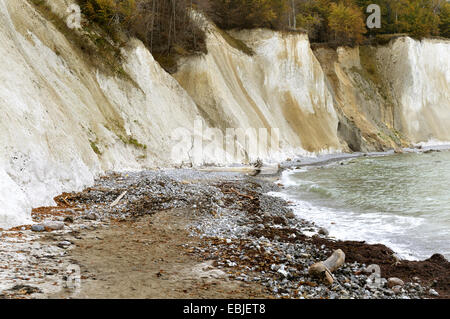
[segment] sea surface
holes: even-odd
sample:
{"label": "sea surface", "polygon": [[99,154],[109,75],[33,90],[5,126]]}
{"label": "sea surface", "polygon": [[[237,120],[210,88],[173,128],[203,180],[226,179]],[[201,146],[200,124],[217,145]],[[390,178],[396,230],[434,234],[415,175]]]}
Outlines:
{"label": "sea surface", "polygon": [[450,151],[444,150],[438,152],[426,153],[411,153],[353,158],[336,162],[323,166],[313,166],[284,171],[281,181],[286,188],[279,195],[291,201],[295,212],[299,217],[313,221],[318,225],[325,227],[334,238],[346,240],[363,240],[369,243],[382,243],[394,250],[402,258],[413,260],[429,258],[433,253],[441,253],[450,261]]}

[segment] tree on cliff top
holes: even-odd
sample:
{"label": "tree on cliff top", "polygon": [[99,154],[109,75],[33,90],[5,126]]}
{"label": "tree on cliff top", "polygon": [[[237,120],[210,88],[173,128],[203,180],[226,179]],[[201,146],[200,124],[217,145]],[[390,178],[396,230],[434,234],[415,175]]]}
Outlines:
{"label": "tree on cliff top", "polygon": [[443,6],[440,11],[439,18],[440,16],[440,23],[439,25],[440,35],[444,37],[450,38],[450,3],[448,2],[443,5]]}
{"label": "tree on cliff top", "polygon": [[353,45],[362,43],[364,38],[363,35],[366,31],[363,14],[359,8],[351,6],[346,6],[342,1],[338,4],[334,3],[331,4],[331,10],[328,19],[329,27],[334,36],[335,41],[341,44]]}
{"label": "tree on cliff top", "polygon": [[210,6],[209,13],[212,17],[214,21],[219,27],[224,29],[241,28],[255,28],[259,27],[278,28],[282,18],[287,9],[287,4],[286,0],[210,0]]}
{"label": "tree on cliff top", "polygon": [[174,72],[176,67],[175,55],[184,55],[199,52],[206,52],[205,37],[204,32],[192,20],[189,13],[193,1],[187,0],[78,0],[84,14],[89,21],[97,24],[111,36],[114,41],[120,42],[120,34],[137,37],[148,47],[154,56],[168,72]]}

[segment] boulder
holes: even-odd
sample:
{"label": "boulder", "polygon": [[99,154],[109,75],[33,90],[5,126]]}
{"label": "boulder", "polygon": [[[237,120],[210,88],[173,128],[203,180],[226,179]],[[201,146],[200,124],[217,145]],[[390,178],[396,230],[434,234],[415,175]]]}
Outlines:
{"label": "boulder", "polygon": [[45,231],[45,227],[43,225],[39,224],[36,224],[31,226],[31,230],[35,232],[41,232]]}
{"label": "boulder", "polygon": [[63,222],[57,221],[47,221],[43,223],[42,222],[42,226],[49,230],[60,230],[64,228],[65,224]]}
{"label": "boulder", "polygon": [[389,278],[387,282],[387,286],[390,288],[393,288],[395,286],[404,286],[404,282],[400,279],[395,277],[390,277],[392,278]]}

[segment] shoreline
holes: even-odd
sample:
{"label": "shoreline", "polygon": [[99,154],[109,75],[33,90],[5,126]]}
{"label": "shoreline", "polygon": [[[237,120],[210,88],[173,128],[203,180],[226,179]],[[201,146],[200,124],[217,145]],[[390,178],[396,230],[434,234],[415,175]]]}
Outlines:
{"label": "shoreline", "polygon": [[[367,153],[343,154],[340,156],[332,156],[328,158],[310,161],[302,164],[290,164],[288,168],[284,168],[280,173],[277,182],[283,184],[283,173],[294,174],[300,170],[307,169],[310,167],[322,168],[331,164],[338,163],[341,165],[347,165],[346,162],[351,161],[356,158],[365,157],[377,157],[394,156],[411,153],[419,153],[450,152],[450,144],[446,143],[440,144],[431,144],[422,146],[418,145],[413,148],[405,148],[400,151],[394,151]],[[404,254],[400,257],[400,252],[394,250],[389,243],[381,243],[375,239],[370,242],[374,245],[380,244],[385,246],[396,253],[398,253],[397,257],[409,261],[422,261],[428,258],[432,255],[441,253],[433,252],[431,251],[429,256],[418,257],[418,256],[409,257]],[[279,192],[272,195],[282,198],[291,203],[296,203],[295,199],[283,192]],[[345,241],[367,241],[363,238],[359,239],[344,236],[345,237],[333,236],[334,239]],[[298,218],[305,218],[314,221],[314,218],[307,218],[304,214]],[[295,205],[289,205],[294,209]],[[444,258],[448,261],[447,257]]]}
{"label": "shoreline", "polygon": [[[236,173],[217,173],[178,169],[174,170],[134,172],[118,174],[114,173],[98,179],[95,185],[79,193],[63,194],[54,199],[59,205],[52,208],[40,208],[32,211],[35,222],[51,219],[64,223],[63,229],[49,232],[31,232],[31,226],[19,227],[1,233],[3,238],[33,237],[28,242],[28,247],[17,249],[16,254],[28,250],[29,255],[39,255],[40,249],[46,250],[43,256],[54,255],[44,264],[55,270],[55,263],[62,266],[54,273],[64,273],[64,265],[90,254],[86,243],[94,232],[100,237],[111,232],[114,225],[124,223],[131,227],[142,220],[158,216],[184,213],[185,220],[189,227],[189,238],[196,238],[194,246],[182,247],[188,256],[184,261],[190,268],[194,267],[193,260],[208,264],[208,271],[220,275],[216,278],[206,275],[208,279],[230,287],[230,291],[244,291],[239,298],[391,298],[449,298],[449,262],[435,255],[428,260],[415,262],[395,259],[393,251],[383,245],[370,245],[360,242],[334,240],[318,233],[320,229],[312,222],[296,218],[284,200],[267,195],[271,191],[279,190],[279,186],[274,183],[274,176],[264,176],[252,177]],[[9,283],[11,287],[0,287],[0,295],[4,298],[45,298],[53,296],[67,297],[72,295],[54,291],[60,284],[49,283],[44,272],[40,282],[29,278],[21,279],[16,270],[5,270],[2,277],[15,277]],[[309,276],[306,269],[313,263],[325,259],[338,247],[346,253],[346,264],[335,273],[335,286],[329,287]],[[381,268],[382,285],[375,288],[368,286],[366,268],[370,264],[378,264]],[[94,266],[84,268],[83,263],[79,263],[81,268],[82,287],[97,287],[98,281],[89,278],[102,276],[101,272],[92,274]],[[401,279],[406,283],[394,291],[386,286],[387,278],[394,276]],[[210,295],[201,295],[198,287],[194,288],[192,298],[196,296],[224,298],[231,297],[210,289]],[[127,192],[116,206],[110,206],[126,190]],[[311,231],[318,234],[308,238],[304,233]],[[30,273],[31,263],[21,271]],[[32,247],[32,241],[40,243],[40,247]],[[133,251],[135,243],[131,242],[128,250]],[[168,291],[167,298],[178,298]],[[14,249],[15,242],[11,241],[9,248]],[[151,294],[136,298],[152,298]],[[111,255],[116,255],[116,249],[111,249]],[[111,298],[118,297],[114,294],[105,296]],[[165,225],[171,228],[169,218]],[[248,286],[235,286],[238,282]],[[90,298],[87,293],[80,298]],[[20,285],[35,287],[26,289]],[[177,238],[177,233],[168,238]],[[130,299],[134,296],[130,290]]]}

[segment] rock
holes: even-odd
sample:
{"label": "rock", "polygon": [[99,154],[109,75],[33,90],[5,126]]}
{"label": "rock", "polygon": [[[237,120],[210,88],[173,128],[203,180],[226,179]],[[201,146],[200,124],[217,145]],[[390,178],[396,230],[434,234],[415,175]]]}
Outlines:
{"label": "rock", "polygon": [[439,293],[435,290],[433,289],[431,289],[428,291],[429,295],[434,296],[439,296]]}
{"label": "rock", "polygon": [[420,282],[421,281],[419,277],[416,276],[411,279],[416,282]]}
{"label": "rock", "polygon": [[31,228],[32,231],[37,232],[41,232],[45,231],[45,227],[44,226],[40,224],[35,224],[37,225],[32,225]]}
{"label": "rock", "polygon": [[74,222],[74,218],[71,216],[67,216],[64,218],[64,222],[68,223],[72,223]]}
{"label": "rock", "polygon": [[286,217],[290,219],[294,219],[295,218],[295,214],[291,211],[290,210],[287,214],[286,212]]}
{"label": "rock", "polygon": [[42,224],[46,229],[55,230],[60,230],[64,228],[64,226],[65,226],[63,222],[55,221],[47,221]]}
{"label": "rock", "polygon": [[393,288],[395,286],[404,286],[404,282],[400,279],[395,277],[390,277],[392,278],[389,278],[387,282],[387,286],[390,288]]}
{"label": "rock", "polygon": [[402,287],[399,285],[392,287],[392,291],[396,294],[400,294],[402,291]]}
{"label": "rock", "polygon": [[91,220],[97,220],[98,216],[94,213],[90,213],[86,215],[85,214],[84,219]]}
{"label": "rock", "polygon": [[286,272],[285,265],[280,265],[279,269],[276,271],[281,274],[285,277],[286,277],[290,274],[289,273],[287,270]]}
{"label": "rock", "polygon": [[280,266],[276,264],[272,264],[271,266],[271,270],[275,271],[279,271],[277,270],[281,267]]}
{"label": "rock", "polygon": [[320,228],[318,232],[320,234],[326,236],[329,234],[328,230],[324,228]]}
{"label": "rock", "polygon": [[35,293],[42,293],[42,290],[37,287],[26,285],[19,284],[7,290],[15,292],[22,295],[27,295]]}
{"label": "rock", "polygon": [[71,242],[67,241],[62,241],[58,243],[57,246],[61,248],[66,248],[71,245]]}

